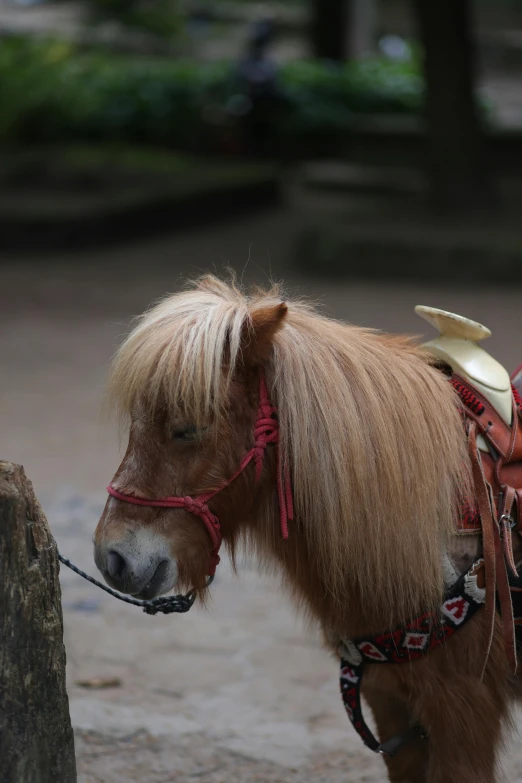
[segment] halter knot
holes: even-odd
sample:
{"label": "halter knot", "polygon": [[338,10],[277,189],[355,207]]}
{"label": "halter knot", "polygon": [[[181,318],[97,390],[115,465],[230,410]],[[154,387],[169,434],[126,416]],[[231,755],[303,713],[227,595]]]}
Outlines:
{"label": "halter knot", "polygon": [[[270,444],[278,444],[279,440],[279,428],[277,419],[273,418],[276,412],[274,408],[270,406],[268,410],[260,410],[262,418],[258,417],[254,431],[255,443],[252,451],[256,472],[256,483],[260,480],[266,447]],[[265,408],[268,406],[261,406]]]}
{"label": "halter knot", "polygon": [[183,508],[190,513],[200,516],[207,516],[210,512],[208,505],[203,501],[199,498],[193,498],[189,496],[185,496],[183,499]]}

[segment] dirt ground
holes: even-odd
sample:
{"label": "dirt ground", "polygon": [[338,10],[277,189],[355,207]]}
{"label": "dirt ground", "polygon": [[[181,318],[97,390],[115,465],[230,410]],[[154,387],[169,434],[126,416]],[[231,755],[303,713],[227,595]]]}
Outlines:
{"label": "dirt ground", "polygon": [[[153,618],[118,602],[62,568],[63,598],[71,714],[76,734],[79,783],[222,783],[342,783],[384,783],[382,761],[364,748],[349,726],[338,695],[337,664],[322,650],[315,630],[303,627],[276,583],[258,574],[254,562],[244,561],[236,578],[226,563],[219,569],[208,610],[195,609],[187,616]],[[480,320],[494,331],[488,349],[510,369],[522,361],[522,288],[457,288],[449,286],[311,282],[286,264],[299,216],[287,209],[150,243],[47,261],[2,259],[0,270],[0,457],[24,464],[42,502],[61,551],[94,574],[90,540],[105,497],[105,487],[117,465],[122,448],[116,427],[100,413],[109,358],[128,325],[128,319],[165,292],[175,290],[182,275],[191,276],[205,270],[221,270],[226,262],[243,271],[246,279],[265,281],[270,268],[273,277],[286,279],[290,291],[313,296],[331,313],[353,322],[392,331],[429,332],[429,327],[413,313],[413,305],[423,303],[449,309]],[[516,738],[505,753],[506,781],[522,783],[522,755]],[[94,677],[119,677],[121,685],[103,690],[88,690],[75,683]]]}

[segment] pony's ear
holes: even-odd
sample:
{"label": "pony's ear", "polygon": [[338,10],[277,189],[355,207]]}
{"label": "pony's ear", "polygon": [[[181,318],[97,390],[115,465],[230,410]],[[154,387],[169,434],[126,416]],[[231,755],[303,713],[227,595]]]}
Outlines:
{"label": "pony's ear", "polygon": [[251,320],[246,323],[243,330],[241,355],[245,365],[256,365],[265,362],[270,353],[274,336],[283,326],[288,309],[286,302],[280,302],[276,304],[262,305],[251,310]]}

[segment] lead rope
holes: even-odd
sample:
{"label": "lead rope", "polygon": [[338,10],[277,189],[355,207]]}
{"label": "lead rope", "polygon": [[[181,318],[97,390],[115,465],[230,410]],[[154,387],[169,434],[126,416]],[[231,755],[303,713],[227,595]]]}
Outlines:
{"label": "lead rope", "polygon": [[[73,571],[88,581],[112,596],[126,603],[143,608],[144,612],[149,615],[179,613],[184,613],[188,612],[194,603],[197,595],[197,591],[193,589],[184,595],[180,594],[175,596],[157,597],[153,599],[147,600],[138,599],[127,596],[105,585],[77,567],[71,561],[64,557],[58,551],[58,557],[61,562]],[[208,577],[207,584],[207,588],[211,583],[214,577]]]}

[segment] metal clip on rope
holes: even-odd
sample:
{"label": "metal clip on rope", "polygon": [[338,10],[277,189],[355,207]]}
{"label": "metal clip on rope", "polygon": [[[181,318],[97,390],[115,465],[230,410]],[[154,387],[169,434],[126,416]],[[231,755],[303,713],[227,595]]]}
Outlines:
{"label": "metal clip on rope", "polygon": [[[193,589],[184,595],[169,596],[165,597],[160,596],[153,599],[147,600],[137,599],[123,594],[108,587],[81,570],[70,561],[58,552],[59,560],[73,571],[109,594],[118,599],[129,604],[141,607],[146,614],[153,615],[160,613],[166,614],[177,613],[184,613],[188,612],[195,602],[197,591]],[[207,586],[212,583],[213,577],[208,577]]]}

